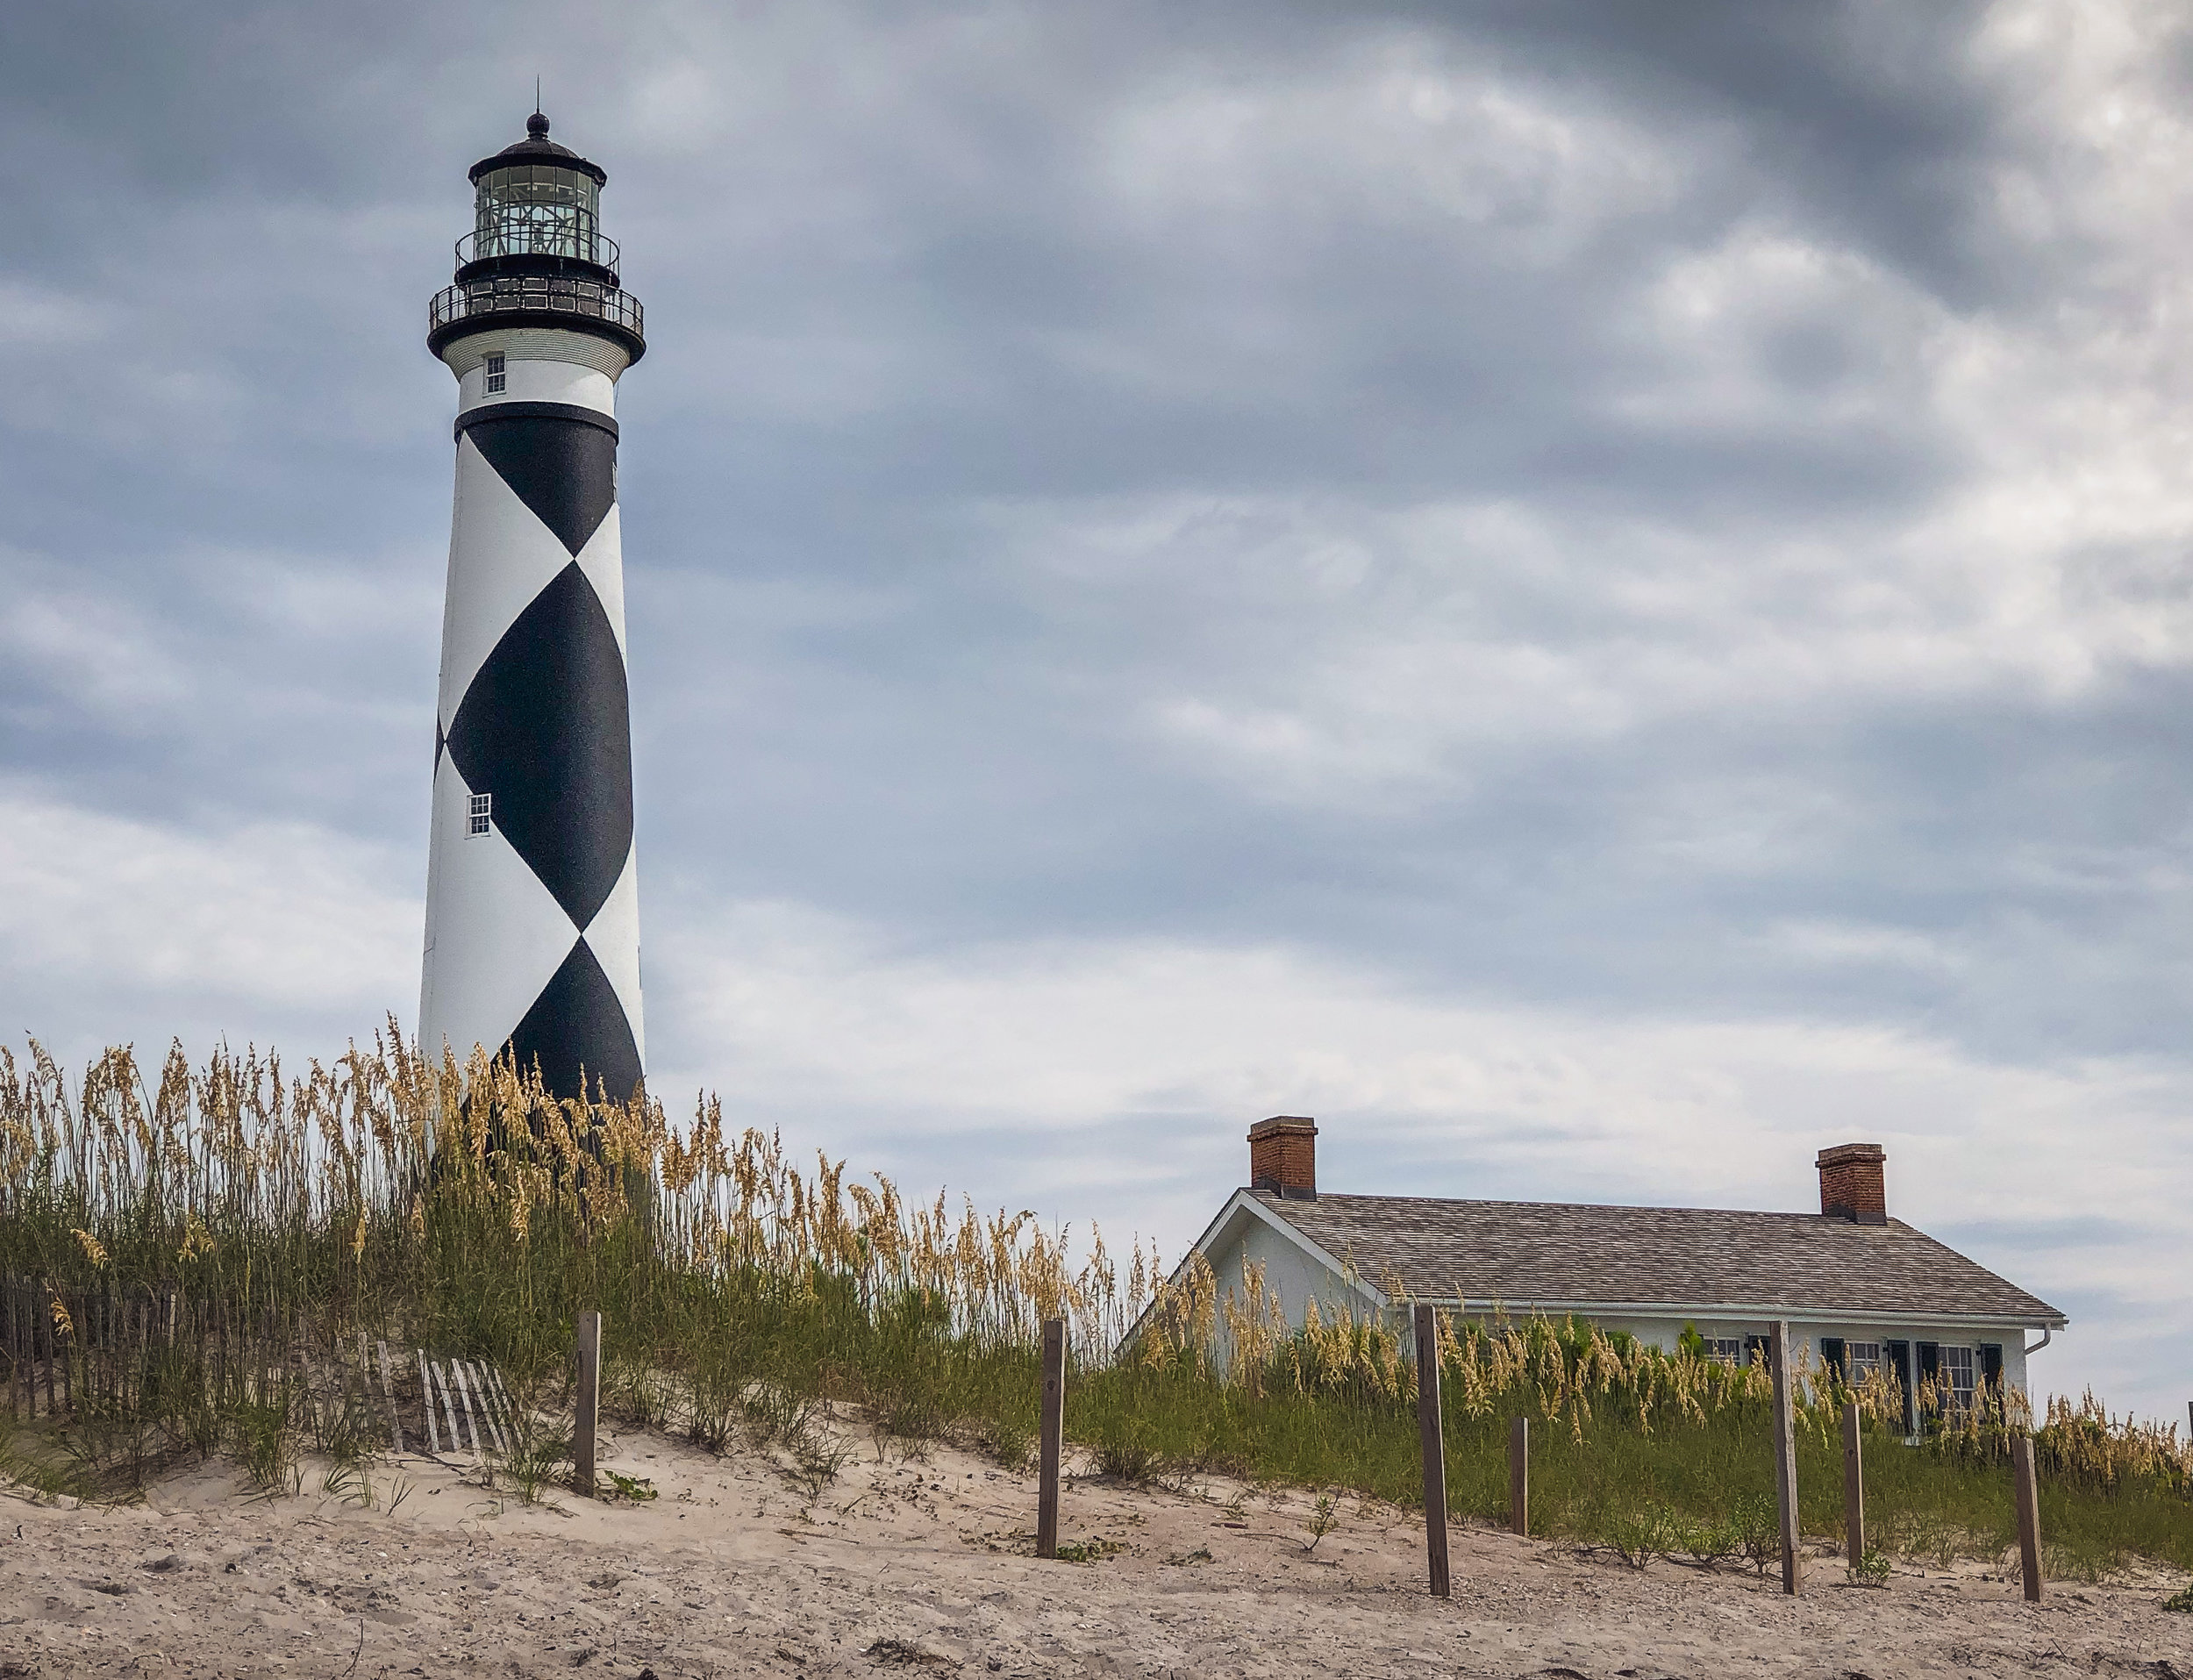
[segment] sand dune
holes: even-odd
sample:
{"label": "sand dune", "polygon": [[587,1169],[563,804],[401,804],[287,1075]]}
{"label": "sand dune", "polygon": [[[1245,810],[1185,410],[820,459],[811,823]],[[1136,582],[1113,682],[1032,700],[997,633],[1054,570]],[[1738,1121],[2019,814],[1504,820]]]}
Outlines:
{"label": "sand dune", "polygon": [[1457,1531],[1453,1599],[1435,1601],[1424,1591],[1420,1527],[1404,1512],[1341,1500],[1335,1529],[1309,1550],[1311,1500],[1300,1491],[1269,1497],[1217,1479],[1175,1493],[1077,1479],[1064,1496],[1061,1539],[1089,1546],[1094,1562],[1039,1562],[1032,1555],[1033,1482],[949,1448],[909,1461],[859,1437],[860,1456],[814,1498],[769,1455],[741,1450],[720,1460],[660,1437],[628,1433],[609,1441],[604,1467],[654,1483],[655,1500],[604,1504],[563,1494],[544,1507],[480,1486],[467,1461],[406,1457],[377,1467],[372,1510],[321,1491],[325,1467],[307,1466],[301,1494],[277,1500],[253,1498],[232,1472],[211,1467],[164,1483],[140,1505],[110,1510],[0,1504],[0,1676],[148,1675],[339,1676],[582,1674],[614,1678],[869,1674],[882,1669],[1003,1676],[2193,1676],[2193,1618],[2160,1610],[2172,1579],[2057,1588],[2035,1608],[1992,1569],[1903,1569],[1882,1591],[1846,1585],[1835,1560],[1815,1560],[1808,1594],[1793,1603],[1746,1575],[1656,1564],[1644,1571],[1473,1526]]}

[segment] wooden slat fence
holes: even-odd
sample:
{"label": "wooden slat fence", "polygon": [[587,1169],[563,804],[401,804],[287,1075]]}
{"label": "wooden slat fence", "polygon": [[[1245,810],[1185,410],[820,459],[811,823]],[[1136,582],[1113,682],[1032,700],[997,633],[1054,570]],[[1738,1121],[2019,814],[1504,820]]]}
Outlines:
{"label": "wooden slat fence", "polygon": [[175,1401],[222,1407],[239,1403],[281,1405],[319,1443],[345,1429],[395,1452],[504,1453],[514,1445],[517,1409],[501,1374],[483,1361],[445,1356],[351,1331],[348,1340],[320,1334],[302,1320],[283,1323],[268,1309],[246,1310],[225,1300],[191,1300],[171,1287],[122,1286],[89,1290],[20,1276],[0,1277],[0,1376],[4,1376],[7,1414],[15,1422],[129,1417]]}

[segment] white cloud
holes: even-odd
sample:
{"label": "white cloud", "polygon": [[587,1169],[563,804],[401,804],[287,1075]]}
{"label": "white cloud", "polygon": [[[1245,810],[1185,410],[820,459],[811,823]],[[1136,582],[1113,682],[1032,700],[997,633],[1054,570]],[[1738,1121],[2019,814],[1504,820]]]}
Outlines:
{"label": "white cloud", "polygon": [[[1689,721],[1717,730],[1770,717],[1835,717],[1897,704],[1982,699],[2060,706],[2132,672],[2193,669],[2193,499],[2165,469],[2178,433],[2149,433],[2135,414],[2086,427],[2078,447],[1962,483],[1901,522],[1871,521],[1839,531],[1683,524],[1661,515],[1587,512],[1511,498],[1377,506],[1334,497],[1162,496],[985,504],[977,517],[997,546],[999,581],[1072,634],[1096,681],[1117,687],[1120,660],[1154,739],[1262,797],[1303,804],[1373,795],[1402,803],[1447,797],[1482,759],[1563,742],[1605,742]],[[2068,368],[1996,376],[1988,395],[1958,394],[1977,440],[1982,416],[2032,410],[2045,384],[2053,404],[2080,404],[2078,380]]]}
{"label": "white cloud", "polygon": [[1332,55],[1255,64],[1241,72],[1159,80],[1119,102],[1099,130],[1096,178],[1119,226],[1149,239],[1182,239],[1286,266],[1301,254],[1273,236],[1279,222],[1325,232],[1332,223],[1382,225],[1471,244],[1527,269],[1569,260],[1607,223],[1653,213],[1674,203],[1690,163],[1672,135],[1654,132],[1603,103],[1534,87],[1474,61],[1432,32],[1389,31],[1346,45]]}
{"label": "white cloud", "polygon": [[1968,967],[1968,958],[1947,940],[1893,926],[1814,919],[1789,919],[1764,930],[1764,939],[1779,951],[1804,961],[1830,964],[1849,964],[1954,974]]}
{"label": "white cloud", "polygon": [[0,343],[31,352],[54,350],[76,351],[103,336],[111,327],[111,311],[75,292],[0,278]]}
{"label": "white cloud", "polygon": [[[293,1054],[324,1053],[353,1034],[368,1033],[391,1006],[413,1014],[422,923],[415,896],[390,884],[413,871],[384,848],[304,822],[242,823],[204,831],[70,806],[22,782],[0,783],[0,945],[9,952],[0,996],[12,1026],[48,1038],[75,1054],[124,1036],[155,1045],[178,1035],[200,1052],[216,1033],[261,1041],[284,1033]],[[87,991],[105,1004],[95,1016],[81,1001]]]}

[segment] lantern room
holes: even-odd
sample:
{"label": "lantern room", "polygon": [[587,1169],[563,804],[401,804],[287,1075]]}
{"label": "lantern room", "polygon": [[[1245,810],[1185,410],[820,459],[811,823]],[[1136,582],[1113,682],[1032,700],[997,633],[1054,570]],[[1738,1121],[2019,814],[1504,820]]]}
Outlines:
{"label": "lantern room", "polygon": [[469,174],[475,190],[475,228],[458,250],[460,265],[490,264],[509,272],[511,259],[544,258],[616,271],[618,250],[599,231],[599,195],[607,175],[600,167],[549,139],[549,120],[538,111],[527,119],[527,138],[474,165]]}
{"label": "lantern room", "polygon": [[599,166],[549,139],[550,119],[537,111],[526,121],[526,137],[474,165],[468,174],[475,190],[474,229],[457,241],[454,283],[436,296],[430,305],[428,344],[439,356],[463,338],[503,328],[555,327],[608,340],[622,348],[625,366],[645,354],[644,315],[638,300],[621,290],[618,247],[599,231],[599,197],[607,175]]}

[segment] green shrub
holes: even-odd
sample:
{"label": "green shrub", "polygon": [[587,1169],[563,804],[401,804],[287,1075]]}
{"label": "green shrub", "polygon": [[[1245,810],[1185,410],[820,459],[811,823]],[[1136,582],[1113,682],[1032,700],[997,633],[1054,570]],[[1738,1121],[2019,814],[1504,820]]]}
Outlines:
{"label": "green shrub", "polygon": [[1861,1584],[1874,1587],[1886,1586],[1892,1572],[1890,1560],[1877,1549],[1869,1548],[1861,1557],[1850,1562],[1847,1572],[1853,1580]]}

